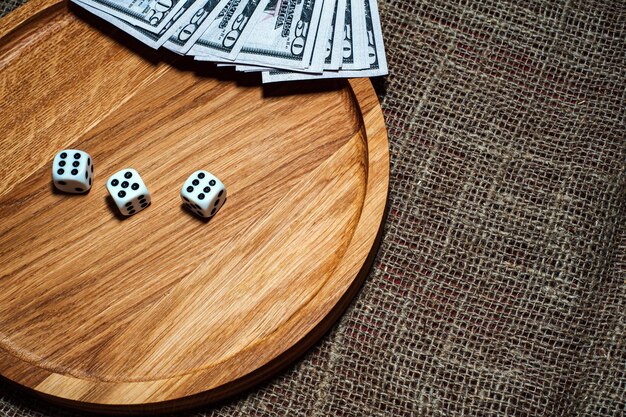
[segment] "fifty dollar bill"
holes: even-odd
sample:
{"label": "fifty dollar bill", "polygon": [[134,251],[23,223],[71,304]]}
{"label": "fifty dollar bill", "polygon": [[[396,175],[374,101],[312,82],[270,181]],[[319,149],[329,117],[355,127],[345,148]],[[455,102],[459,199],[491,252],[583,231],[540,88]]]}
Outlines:
{"label": "fifty dollar bill", "polygon": [[230,0],[226,6],[195,42],[189,52],[190,55],[208,55],[233,60],[238,54],[245,41],[251,33],[251,29],[257,24],[263,10],[266,6],[269,0]]}
{"label": "fifty dollar bill", "polygon": [[141,27],[135,26],[126,21],[104,12],[101,10],[84,3],[80,0],[71,0],[76,4],[113,25],[119,29],[132,36],[143,43],[155,49],[159,48],[170,38],[172,31],[172,27],[178,18],[182,16],[188,8],[194,4],[196,0],[186,0],[182,7],[178,11],[171,21],[169,21],[159,33],[154,33]]}
{"label": "fifty dollar bill", "polygon": [[310,65],[323,2],[322,0],[271,0],[263,12],[262,16],[256,26],[250,28],[251,33],[236,58],[238,63],[301,70],[307,69]]}
{"label": "fifty dollar bill", "polygon": [[184,0],[81,0],[81,2],[94,8],[120,19],[128,22],[134,26],[144,29],[154,33],[159,33],[174,17],[178,11],[185,4]]}

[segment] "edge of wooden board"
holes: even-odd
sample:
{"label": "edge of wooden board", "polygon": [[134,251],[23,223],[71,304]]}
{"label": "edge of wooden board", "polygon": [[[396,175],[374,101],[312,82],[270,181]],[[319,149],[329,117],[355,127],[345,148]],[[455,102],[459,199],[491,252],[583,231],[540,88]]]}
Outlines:
{"label": "edge of wooden board", "polygon": [[[224,399],[249,388],[285,368],[297,359],[326,333],[344,312],[358,291],[367,275],[374,259],[382,235],[388,190],[389,167],[388,139],[381,108],[369,79],[353,79],[348,81],[355,101],[359,105],[361,128],[368,154],[368,180],[365,200],[360,219],[350,244],[335,273],[341,280],[340,291],[326,296],[327,302],[323,305],[316,305],[314,300],[305,308],[315,310],[300,313],[291,320],[296,320],[307,313],[316,318],[306,320],[307,327],[292,333],[290,343],[283,343],[288,348],[268,362],[259,364],[255,371],[235,377],[229,381],[211,381],[211,371],[201,370],[172,378],[137,382],[111,382],[91,381],[50,372],[11,354],[0,348],[0,367],[3,380],[60,405],[78,409],[116,414],[142,414],[160,412],[180,411]],[[0,39],[52,9],[56,10],[67,3],[63,0],[32,0],[1,19]],[[189,386],[201,387],[200,392],[188,392]],[[262,344],[272,343],[271,335]],[[184,385],[186,389],[180,389],[179,385]],[[359,271],[354,277],[354,269]],[[285,326],[291,329],[297,326]]]}

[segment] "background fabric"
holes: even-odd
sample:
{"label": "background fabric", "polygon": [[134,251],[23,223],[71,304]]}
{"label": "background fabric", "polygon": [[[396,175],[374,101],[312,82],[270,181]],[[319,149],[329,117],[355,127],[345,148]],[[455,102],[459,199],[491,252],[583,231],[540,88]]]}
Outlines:
{"label": "background fabric", "polygon": [[2,16],[26,2],[27,1],[19,0],[0,0],[0,16]]}
{"label": "background fabric", "polygon": [[[609,0],[532,1],[386,0],[380,3],[390,74],[385,80],[376,80],[391,140],[391,178],[388,216],[384,238],[369,278],[348,311],[332,331],[295,365],[264,384],[228,402],[184,414],[190,416],[498,416],[624,416],[626,404],[626,3]],[[0,383],[0,413],[10,416],[70,416],[75,414],[18,393]],[[0,0],[3,14],[17,6],[21,0]]]}

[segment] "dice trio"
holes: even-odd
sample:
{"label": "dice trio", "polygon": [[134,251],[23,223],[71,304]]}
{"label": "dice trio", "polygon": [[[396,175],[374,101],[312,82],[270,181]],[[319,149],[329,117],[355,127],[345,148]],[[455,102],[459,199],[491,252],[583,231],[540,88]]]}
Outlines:
{"label": "dice trio", "polygon": [[[73,149],[65,149],[56,155],[53,162],[52,173],[53,182],[56,188],[67,193],[87,193],[92,187],[94,175],[94,166],[91,156],[84,151]],[[191,212],[203,218],[212,218],[222,206],[226,198],[226,190],[223,183],[216,177],[207,171],[203,170],[197,170],[184,183],[180,193],[182,199]],[[138,172],[130,167],[114,173],[107,181],[106,186],[108,191],[120,212],[126,216],[131,216],[148,207],[151,203],[151,196],[149,191]]]}

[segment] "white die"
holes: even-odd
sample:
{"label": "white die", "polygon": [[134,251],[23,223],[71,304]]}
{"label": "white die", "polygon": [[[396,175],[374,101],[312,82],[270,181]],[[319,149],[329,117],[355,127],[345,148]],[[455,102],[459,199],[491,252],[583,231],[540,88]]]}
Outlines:
{"label": "white die", "polygon": [[204,218],[210,218],[214,216],[224,203],[226,196],[226,190],[223,183],[216,177],[207,171],[203,170],[198,170],[192,174],[185,182],[180,193],[185,205],[194,213]]}
{"label": "white die", "polygon": [[106,185],[108,190],[116,205],[122,214],[128,216],[135,214],[144,209],[151,203],[151,197],[149,192],[143,181],[137,171],[131,168],[127,168],[117,172],[109,178]]}
{"label": "white die", "polygon": [[85,193],[91,189],[93,178],[93,162],[89,154],[81,150],[69,149],[65,149],[58,153],[53,160],[52,172],[52,176],[55,187],[60,190],[69,193]]}

